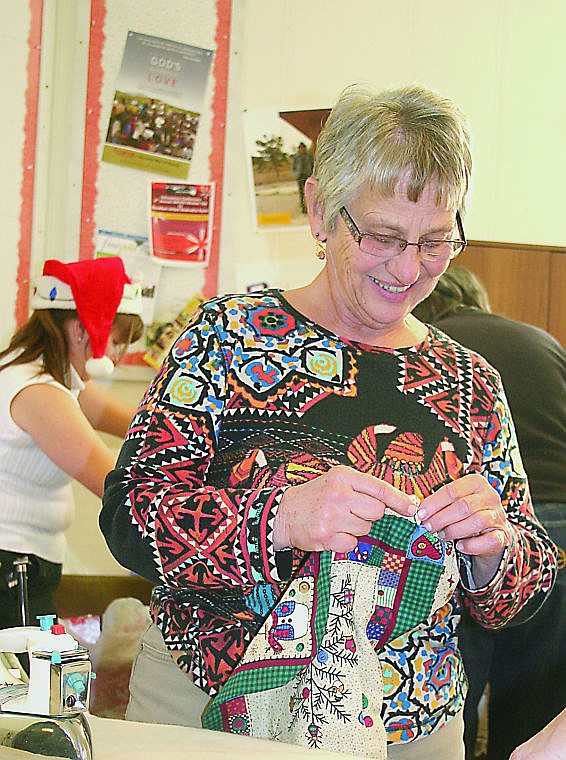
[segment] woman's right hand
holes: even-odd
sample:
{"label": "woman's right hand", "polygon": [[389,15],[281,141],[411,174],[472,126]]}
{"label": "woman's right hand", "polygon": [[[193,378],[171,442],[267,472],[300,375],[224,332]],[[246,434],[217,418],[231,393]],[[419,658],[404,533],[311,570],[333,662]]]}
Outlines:
{"label": "woman's right hand", "polygon": [[369,474],[360,472],[348,466],[340,465],[332,468],[327,472],[305,483],[287,489],[281,500],[274,527],[274,543],[276,551],[288,547],[294,547],[308,551],[330,550],[345,553],[354,550],[359,538],[369,533],[373,521],[381,519],[387,506],[401,515],[412,516],[415,512],[415,497],[405,494],[393,486]]}

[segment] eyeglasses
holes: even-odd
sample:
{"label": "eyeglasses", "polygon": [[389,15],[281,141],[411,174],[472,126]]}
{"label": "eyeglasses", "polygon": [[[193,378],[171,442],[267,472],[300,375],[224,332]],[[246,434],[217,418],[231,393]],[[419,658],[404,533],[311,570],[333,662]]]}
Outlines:
{"label": "eyeglasses", "polygon": [[340,213],[347,228],[363,253],[384,259],[396,256],[404,251],[409,246],[416,246],[420,259],[427,261],[441,261],[455,258],[463,251],[467,244],[460,214],[456,212],[456,222],[460,239],[455,240],[437,239],[426,240],[413,243],[399,237],[372,233],[362,233],[345,207],[340,207]]}

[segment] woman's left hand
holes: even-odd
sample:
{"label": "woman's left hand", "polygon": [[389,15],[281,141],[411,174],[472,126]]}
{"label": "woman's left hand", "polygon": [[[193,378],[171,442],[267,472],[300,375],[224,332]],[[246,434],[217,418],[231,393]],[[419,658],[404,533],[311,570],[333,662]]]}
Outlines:
{"label": "woman's left hand", "polygon": [[471,474],[444,485],[422,501],[418,509],[418,516],[422,524],[430,531],[436,533],[443,539],[455,541],[457,549],[461,552],[475,557],[474,570],[474,579],[481,585],[489,581],[496,571],[503,552],[512,540],[512,533],[498,493],[480,474]]}

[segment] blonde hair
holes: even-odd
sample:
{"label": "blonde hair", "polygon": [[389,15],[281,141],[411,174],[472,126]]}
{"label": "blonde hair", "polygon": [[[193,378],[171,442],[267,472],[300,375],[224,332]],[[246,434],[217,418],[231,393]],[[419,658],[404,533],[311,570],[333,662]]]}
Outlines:
{"label": "blonde hair", "polygon": [[406,179],[408,199],[417,201],[425,186],[433,180],[437,184],[437,202],[463,211],[470,182],[472,163],[469,134],[464,116],[453,102],[421,86],[413,85],[377,93],[357,84],[344,89],[317,139],[313,175],[318,182],[317,199],[322,207],[325,222],[329,230],[333,229],[340,209],[352,200],[365,185],[386,197],[392,196],[400,179]]}

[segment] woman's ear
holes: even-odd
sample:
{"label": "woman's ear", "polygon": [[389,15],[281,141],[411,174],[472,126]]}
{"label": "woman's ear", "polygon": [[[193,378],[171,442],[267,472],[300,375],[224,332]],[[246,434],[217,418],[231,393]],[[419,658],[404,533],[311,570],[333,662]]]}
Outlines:
{"label": "woman's ear", "polygon": [[322,206],[319,199],[318,190],[318,182],[315,178],[311,177],[306,180],[304,191],[307,207],[309,222],[311,231],[314,237],[322,242],[326,241],[327,235],[324,223]]}
{"label": "woman's ear", "polygon": [[77,344],[86,343],[88,339],[88,335],[82,323],[79,318],[75,318],[77,319],[72,319],[67,322],[68,326],[68,333],[69,337],[72,342]]}

